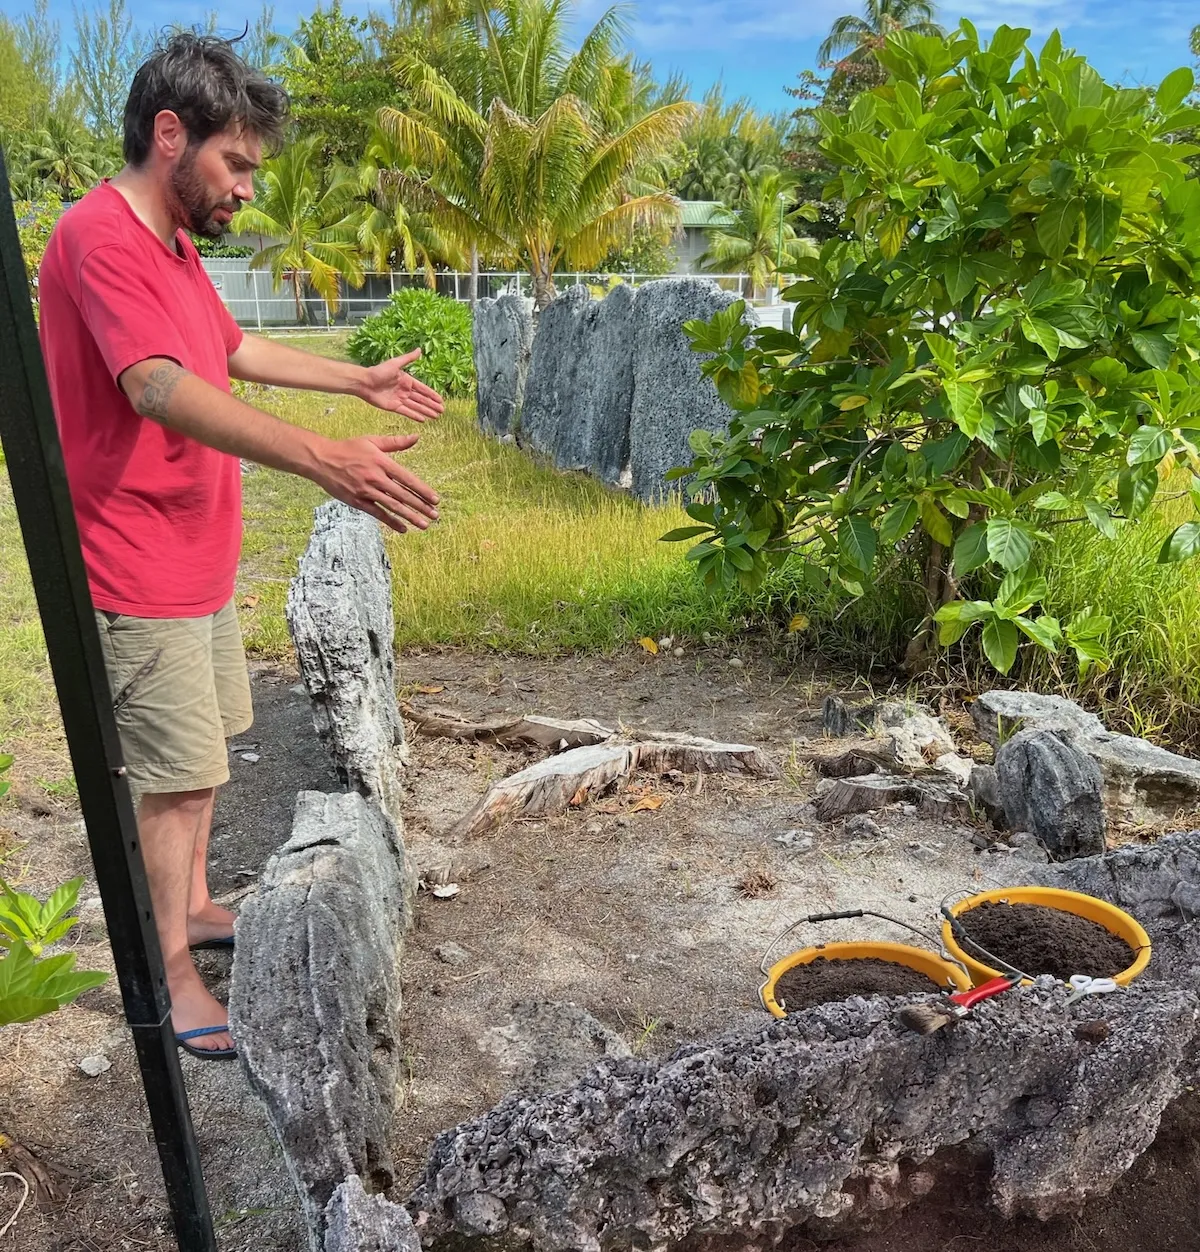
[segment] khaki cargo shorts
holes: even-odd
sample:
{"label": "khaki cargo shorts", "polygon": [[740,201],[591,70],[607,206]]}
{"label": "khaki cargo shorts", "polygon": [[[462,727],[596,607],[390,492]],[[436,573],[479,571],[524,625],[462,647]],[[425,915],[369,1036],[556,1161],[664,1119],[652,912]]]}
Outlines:
{"label": "khaki cargo shorts", "polygon": [[229,781],[227,739],[248,730],[253,720],[249,680],[236,609],[232,601],[215,614],[197,618],[150,619],[98,611],[96,616],[123,754],[135,803],[145,794],[203,790]]}

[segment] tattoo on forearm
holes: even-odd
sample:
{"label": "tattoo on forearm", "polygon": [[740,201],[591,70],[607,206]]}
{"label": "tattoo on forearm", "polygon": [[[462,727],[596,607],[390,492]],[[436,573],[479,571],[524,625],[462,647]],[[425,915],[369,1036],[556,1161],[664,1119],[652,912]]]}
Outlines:
{"label": "tattoo on forearm", "polygon": [[144,386],[138,409],[143,415],[163,419],[167,417],[170,397],[178,382],[185,372],[181,367],[172,362],[163,362],[151,371]]}

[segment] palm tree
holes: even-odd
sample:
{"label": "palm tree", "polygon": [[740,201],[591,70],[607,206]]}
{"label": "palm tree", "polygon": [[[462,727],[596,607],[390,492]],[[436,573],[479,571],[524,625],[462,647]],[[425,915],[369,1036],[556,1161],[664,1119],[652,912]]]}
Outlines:
{"label": "palm tree", "polygon": [[709,231],[709,248],[700,259],[704,268],[717,273],[740,272],[749,275],[753,297],[765,290],[771,278],[787,272],[787,265],[800,257],[816,255],[817,249],[813,241],[798,235],[795,223],[808,215],[804,209],[787,207],[796,181],[792,175],[768,169],[754,177],[744,176],[742,204],[734,211],[732,224]]}
{"label": "palm tree", "polygon": [[436,266],[441,262],[460,269],[467,262],[462,248],[446,237],[430,214],[411,210],[403,201],[405,181],[414,172],[403,160],[389,137],[376,128],[358,171],[359,186],[363,201],[356,227],[359,252],[380,272],[397,264],[413,274],[418,268],[423,269],[428,286],[434,287]]}
{"label": "palm tree", "polygon": [[31,138],[28,148],[28,164],[31,175],[53,185],[62,199],[67,201],[98,183],[106,170],[102,154],[97,153],[87,132],[77,123],[50,113],[44,124]]}
{"label": "palm tree", "polygon": [[433,212],[448,238],[497,260],[529,267],[538,308],[544,307],[556,294],[552,275],[561,267],[587,269],[633,238],[638,229],[678,224],[678,202],[664,190],[633,185],[649,163],[669,149],[694,114],[694,106],[678,101],[659,105],[631,122],[611,123],[619,100],[629,96],[629,74],[616,50],[622,24],[615,9],[608,11],[571,54],[568,50],[565,25],[567,0],[502,0],[494,9],[480,10],[464,29],[457,56],[447,54],[440,68],[423,56],[409,57],[398,69],[413,106],[380,109],[379,124],[405,159],[420,169],[422,177],[399,175],[406,203]]}
{"label": "palm tree", "polygon": [[828,63],[844,60],[855,63],[874,59],[874,51],[881,47],[889,35],[902,31],[925,35],[941,35],[943,31],[934,20],[936,5],[929,0],[865,0],[863,16],[843,15],[835,20],[828,35],[817,53],[821,61]]}
{"label": "palm tree", "polygon": [[323,170],[319,157],[323,137],[315,135],[291,144],[277,157],[264,163],[261,178],[263,190],[255,202],[241,207],[230,226],[234,232],[264,235],[275,240],[251,258],[250,269],[270,269],[277,289],[286,279],[293,286],[298,322],[304,321],[303,291],[306,282],[322,297],[331,314],[338,310],[340,279],[360,287],[365,276],[357,248],[357,179],[341,166]]}

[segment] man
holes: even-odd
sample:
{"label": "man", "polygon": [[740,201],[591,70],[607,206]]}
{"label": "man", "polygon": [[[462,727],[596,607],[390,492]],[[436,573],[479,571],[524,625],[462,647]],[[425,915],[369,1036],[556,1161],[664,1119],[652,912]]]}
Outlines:
{"label": "man", "polygon": [[215,788],[229,779],[226,740],[252,724],[250,691],[233,597],[241,537],[240,458],[305,477],[398,531],[426,528],[437,516],[437,494],[389,455],[411,449],[417,437],[385,435],[335,441],[286,424],[232,397],[229,378],[354,395],[382,410],[423,422],[442,413],[438,394],[404,372],[417,353],[367,369],[314,356],[276,342],[243,335],[220,301],[185,231],[219,238],[240,204],[253,198],[252,178],[265,148],[280,143],[288,106],[285,92],[243,62],[225,40],[179,33],[154,53],[135,75],[124,116],[124,169],[62,215],[39,270],[42,345],[138,822],[180,1046],[208,1060],[236,1056],[225,1010],[201,982],[190,948],[232,945],[234,915],[212,902],[205,875]]}

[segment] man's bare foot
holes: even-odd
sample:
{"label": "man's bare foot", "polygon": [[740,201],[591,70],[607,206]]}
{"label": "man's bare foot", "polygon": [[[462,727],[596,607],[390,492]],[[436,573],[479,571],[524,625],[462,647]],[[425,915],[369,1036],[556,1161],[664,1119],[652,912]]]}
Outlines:
{"label": "man's bare foot", "polygon": [[193,944],[218,939],[227,938],[233,934],[233,924],[237,916],[229,910],[217,905],[209,900],[195,912],[189,914],[187,928],[188,943]]}
{"label": "man's bare foot", "polygon": [[[208,991],[193,968],[190,975],[168,980],[172,1003],[172,1024],[177,1035],[195,1029],[217,1026],[228,1026],[228,1012]],[[193,1047],[203,1050],[227,1050],[233,1047],[233,1039],[227,1031],[197,1037],[188,1041]]]}

